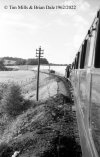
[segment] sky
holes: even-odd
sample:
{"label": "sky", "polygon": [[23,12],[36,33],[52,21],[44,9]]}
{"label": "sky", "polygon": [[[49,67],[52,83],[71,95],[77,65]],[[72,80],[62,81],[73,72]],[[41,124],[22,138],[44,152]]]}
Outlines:
{"label": "sky", "polygon": [[[27,59],[28,58],[35,58],[36,54],[36,49],[38,49],[41,45],[41,47],[44,51],[44,57],[47,58],[50,63],[56,63],[67,64],[71,63],[74,59],[76,53],[77,53],[80,46],[85,37],[88,30],[93,20],[96,15],[96,13],[100,6],[100,0],[44,0],[0,0],[0,57],[8,56],[13,57],[19,57]],[[76,9],[56,9],[56,6],[68,6],[72,5],[76,6]],[[42,7],[51,6],[55,7],[55,9],[34,9],[34,6]],[[23,7],[27,7],[28,9],[18,9],[22,6]],[[29,9],[29,7],[32,6],[32,9]]]}

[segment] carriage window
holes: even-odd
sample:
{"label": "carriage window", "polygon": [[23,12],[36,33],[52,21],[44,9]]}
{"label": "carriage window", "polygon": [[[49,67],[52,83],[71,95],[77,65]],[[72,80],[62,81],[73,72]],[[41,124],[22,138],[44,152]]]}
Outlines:
{"label": "carriage window", "polygon": [[[93,55],[95,46],[95,42],[96,32],[95,30],[92,30],[90,39],[88,39],[88,47],[87,54],[88,52],[87,56],[88,55],[87,61],[87,65],[89,68],[92,64]],[[95,29],[97,24],[95,22],[94,27]]]}
{"label": "carriage window", "polygon": [[77,61],[75,57],[75,69],[77,69],[76,67],[76,63]]}
{"label": "carriage window", "polygon": [[77,69],[78,69],[79,61],[79,53],[78,51],[77,57],[76,68]]}
{"label": "carriage window", "polygon": [[73,69],[75,69],[75,65],[73,61],[72,68]]}
{"label": "carriage window", "polygon": [[95,68],[100,68],[100,20],[99,18],[98,30],[97,34],[96,45],[95,56],[95,60],[94,64]]}
{"label": "carriage window", "polygon": [[85,61],[85,67],[89,66],[88,65],[89,56],[90,46],[90,39],[88,39],[87,42],[86,54]]}
{"label": "carriage window", "polygon": [[83,45],[82,46],[81,58],[80,65],[80,69],[83,69],[84,67],[85,60],[86,52],[87,44],[87,40],[85,40]]}
{"label": "carriage window", "polygon": [[77,58],[76,56],[75,63],[75,67],[77,70]]}

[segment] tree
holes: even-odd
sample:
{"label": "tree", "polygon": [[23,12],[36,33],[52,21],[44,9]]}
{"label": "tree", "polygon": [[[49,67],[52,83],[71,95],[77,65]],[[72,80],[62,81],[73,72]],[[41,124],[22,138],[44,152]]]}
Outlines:
{"label": "tree", "polygon": [[0,71],[3,71],[8,69],[4,66],[3,60],[0,60]]}
{"label": "tree", "polygon": [[16,65],[25,65],[26,64],[26,60],[24,59],[17,59],[16,61]]}
{"label": "tree", "polygon": [[[28,59],[26,62],[27,65],[37,65],[38,63],[38,59],[37,58],[35,59]],[[46,58],[40,58],[40,64],[48,64],[48,62]]]}
{"label": "tree", "polygon": [[23,103],[24,105],[24,100],[21,94],[21,90],[19,86],[14,84],[9,86],[8,87],[6,91],[3,95],[3,97],[1,101],[1,108],[3,112],[9,116],[14,118],[15,117],[20,114],[23,110],[24,107]]}

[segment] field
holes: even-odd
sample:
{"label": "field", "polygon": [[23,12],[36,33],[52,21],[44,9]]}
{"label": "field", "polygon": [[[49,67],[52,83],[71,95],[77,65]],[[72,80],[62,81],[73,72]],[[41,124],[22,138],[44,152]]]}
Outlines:
{"label": "field", "polygon": [[[16,71],[1,71],[0,74],[0,82],[1,86],[3,84],[12,84],[14,83],[20,85],[22,92],[22,96],[23,94],[24,98],[29,99],[36,99],[37,80],[37,72],[28,70],[20,70]],[[57,84],[54,78],[51,77],[47,74],[40,73],[39,86],[40,87],[39,94],[40,99],[44,99],[49,97],[55,95],[57,90]]]}
{"label": "field", "polygon": [[18,82],[19,83],[23,81],[23,82],[36,77],[36,75],[33,71],[29,71],[25,70],[27,71],[19,70],[21,71],[0,71],[0,83],[2,83],[6,82],[6,83],[10,81],[11,82]]}

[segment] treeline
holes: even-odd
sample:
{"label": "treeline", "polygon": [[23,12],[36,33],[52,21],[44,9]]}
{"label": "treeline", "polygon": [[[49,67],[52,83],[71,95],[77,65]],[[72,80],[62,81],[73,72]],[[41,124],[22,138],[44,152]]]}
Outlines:
{"label": "treeline", "polygon": [[4,65],[2,60],[0,60],[0,71],[7,71],[7,69]]}
{"label": "treeline", "polygon": [[[37,58],[35,59],[36,58],[25,59],[13,57],[3,57],[2,59],[3,63],[5,60],[9,60],[9,62],[9,63],[5,65],[12,65],[10,62],[10,61],[14,61],[16,62],[12,64],[15,65],[37,65],[38,63],[38,59]],[[40,64],[49,64],[48,60],[45,58],[41,58],[40,60]]]}

